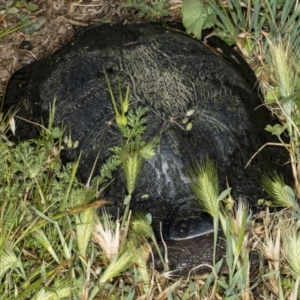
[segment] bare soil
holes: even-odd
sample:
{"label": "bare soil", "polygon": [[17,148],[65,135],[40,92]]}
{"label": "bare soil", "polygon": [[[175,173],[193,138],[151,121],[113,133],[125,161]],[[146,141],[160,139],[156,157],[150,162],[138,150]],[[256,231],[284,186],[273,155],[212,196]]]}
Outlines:
{"label": "bare soil", "polygon": [[[69,0],[31,0],[31,2],[38,5],[38,9],[32,13],[25,7],[19,9],[19,13],[27,16],[32,22],[37,23],[41,20],[45,21],[43,25],[31,35],[27,34],[20,30],[14,32],[0,38],[0,100],[4,94],[7,83],[12,74],[23,66],[37,60],[48,56],[60,48],[72,38],[78,29],[89,25],[105,23],[128,23],[147,22],[138,18],[137,13],[133,8],[122,7],[123,0],[79,0],[75,1]],[[170,7],[169,5],[170,16],[158,21],[171,22],[180,21],[180,12],[182,0],[170,0]],[[3,10],[4,14],[0,14],[0,32],[11,27],[18,22],[18,15],[8,13]],[[6,1],[0,0],[0,11]]]}

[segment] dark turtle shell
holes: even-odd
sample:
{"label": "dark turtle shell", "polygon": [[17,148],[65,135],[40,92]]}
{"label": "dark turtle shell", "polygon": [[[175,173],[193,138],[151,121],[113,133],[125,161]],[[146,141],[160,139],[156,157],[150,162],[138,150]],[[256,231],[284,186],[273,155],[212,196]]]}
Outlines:
{"label": "dark turtle shell", "polygon": [[[227,62],[202,43],[184,34],[156,25],[143,24],[127,25],[105,25],[94,26],[81,31],[74,39],[48,58],[31,63],[14,74],[10,80],[6,94],[5,109],[19,105],[18,115],[36,122],[47,121],[51,102],[57,97],[56,112],[56,124],[63,123],[70,127],[73,141],[79,140],[79,148],[62,152],[62,161],[74,160],[83,150],[78,174],[83,182],[87,180],[102,142],[107,122],[114,119],[113,110],[104,75],[103,68],[108,73],[114,92],[118,87],[118,76],[124,88],[130,86],[130,108],[149,107],[148,118],[147,139],[159,134],[165,122],[173,120],[162,132],[160,145],[155,156],[144,164],[132,201],[132,210],[152,213],[154,229],[158,232],[160,220],[163,224],[163,231],[166,238],[175,239],[189,238],[210,231],[212,227],[211,219],[199,208],[189,188],[187,170],[193,162],[201,161],[208,156],[217,163],[221,190],[226,188],[226,177],[235,197],[244,196],[253,204],[263,194],[260,185],[261,173],[273,168],[283,173],[282,165],[288,160],[286,155],[278,148],[267,147],[257,155],[249,167],[245,168],[246,163],[259,148],[270,140],[270,135],[264,131],[265,125],[275,123],[271,116],[245,78],[240,74],[252,74],[250,68],[241,67],[240,73],[234,65]],[[122,202],[126,193],[122,174],[118,173],[114,182],[108,189],[106,196],[114,202]],[[120,135],[116,127],[110,126],[96,171],[109,155],[108,148],[120,144]],[[16,133],[20,139],[27,139],[38,135],[38,128],[27,122],[19,121]],[[187,131],[178,126],[187,112],[192,109],[196,110],[192,117],[193,129]],[[233,60],[239,56],[232,50]]]}

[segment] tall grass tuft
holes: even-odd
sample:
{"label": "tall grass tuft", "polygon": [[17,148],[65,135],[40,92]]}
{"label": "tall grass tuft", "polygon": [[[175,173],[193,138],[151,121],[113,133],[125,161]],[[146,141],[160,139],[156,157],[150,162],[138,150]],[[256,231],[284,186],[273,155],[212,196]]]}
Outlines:
{"label": "tall grass tuft", "polygon": [[141,247],[137,247],[135,241],[131,239],[126,244],[123,248],[114,258],[109,264],[104,271],[99,280],[100,285],[105,283],[109,280],[114,277],[120,276],[125,270],[133,266],[140,258],[143,254],[143,250]]}
{"label": "tall grass tuft", "polygon": [[133,219],[131,223],[131,225],[133,232],[144,239],[149,239],[150,237],[152,241],[160,258],[160,259],[164,266],[164,271],[167,272],[169,271],[168,262],[163,258],[154,233],[151,225],[152,219],[152,218],[151,214],[146,214],[148,215],[144,216],[141,214],[136,214]]}
{"label": "tall grass tuft", "polygon": [[300,271],[300,241],[299,228],[299,224],[295,225],[291,227],[287,230],[287,235],[284,235],[283,240],[282,253],[285,258],[285,267],[289,273],[294,277],[294,286],[290,296],[290,300],[295,300],[299,299],[299,293]]}
{"label": "tall grass tuft", "polygon": [[80,257],[85,260],[87,253],[87,248],[90,242],[95,226],[95,220],[97,212],[97,210],[93,207],[91,207],[84,210],[78,214],[76,214],[76,223],[77,241],[79,252]]}
{"label": "tall grass tuft", "polygon": [[[299,149],[300,134],[299,127],[299,113],[298,104],[299,94],[297,90],[299,79],[299,64],[300,52],[298,44],[293,44],[287,39],[277,38],[272,40],[267,39],[269,47],[269,54],[266,59],[266,67],[270,80],[269,90],[267,95],[269,104],[276,104],[280,109],[281,117],[285,119],[285,124],[281,126],[282,130],[278,133],[278,126],[269,126],[265,128],[273,134],[276,134],[281,142],[287,149],[289,151],[295,184],[295,191],[298,198],[300,195],[300,186],[298,176],[299,162],[300,164]],[[285,144],[281,137],[284,133],[286,129],[290,137],[290,141],[289,146]]]}
{"label": "tall grass tuft", "polygon": [[[189,174],[191,179],[190,185],[195,195],[198,202],[202,209],[213,217],[214,225],[214,245],[218,244],[217,243],[217,239],[219,223],[220,214],[219,213],[219,199],[218,197],[219,193],[218,180],[218,176],[216,167],[212,161],[208,159],[203,163],[195,166],[189,170]],[[214,247],[213,258],[213,266],[216,262],[216,247]]]}
{"label": "tall grass tuft", "polygon": [[107,258],[111,262],[118,255],[120,248],[121,235],[120,228],[120,223],[118,219],[114,224],[110,217],[103,208],[102,210],[102,220],[98,219],[95,225],[95,228],[93,234],[93,238],[95,242],[97,242],[100,247],[103,251]]}
{"label": "tall grass tuft", "polygon": [[250,277],[249,279],[250,263],[249,230],[251,219],[251,213],[245,200],[239,199],[236,208],[230,193],[230,188],[228,188],[219,195],[217,170],[211,160],[207,159],[203,163],[198,165],[189,171],[191,181],[190,185],[195,194],[197,201],[202,209],[213,217],[214,227],[214,243],[213,266],[217,267],[215,260],[217,243],[216,243],[219,232],[219,220],[226,240],[226,259],[229,275],[226,281],[224,277],[217,282],[225,289],[225,294],[234,294],[238,297],[242,297],[242,299],[250,299]]}
{"label": "tall grass tuft", "polygon": [[295,196],[295,194],[291,187],[288,186],[284,184],[283,178],[278,175],[279,174],[273,173],[275,174],[267,175],[263,175],[262,184],[262,186],[271,198],[271,202],[266,203],[271,205],[269,206],[278,207],[286,207],[293,208],[296,212],[300,213],[300,208]]}

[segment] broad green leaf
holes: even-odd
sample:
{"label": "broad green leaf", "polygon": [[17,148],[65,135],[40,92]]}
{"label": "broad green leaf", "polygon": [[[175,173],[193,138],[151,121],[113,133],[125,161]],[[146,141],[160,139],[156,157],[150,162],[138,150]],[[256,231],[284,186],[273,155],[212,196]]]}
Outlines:
{"label": "broad green leaf", "polygon": [[275,126],[267,125],[265,128],[266,131],[270,132],[274,135],[281,135],[283,131],[285,131],[287,128],[287,124],[282,125],[278,124],[273,125]]}
{"label": "broad green leaf", "polygon": [[203,5],[200,1],[196,0],[185,0],[182,5],[182,9],[183,21],[182,19],[183,24],[187,30],[187,33],[193,33],[197,38],[201,38],[202,24],[202,17],[201,17],[203,10]]}
{"label": "broad green leaf", "polygon": [[182,5],[183,24],[187,30],[187,33],[191,33],[195,35],[199,40],[201,37],[201,33],[203,29],[210,28],[215,24],[216,20],[216,14],[213,9],[207,6],[204,6],[202,2],[198,0],[185,0]]}
{"label": "broad green leaf", "polygon": [[213,27],[215,25],[216,21],[217,14],[214,11],[210,6],[204,6],[204,11],[202,16],[203,22],[203,29],[205,29]]}

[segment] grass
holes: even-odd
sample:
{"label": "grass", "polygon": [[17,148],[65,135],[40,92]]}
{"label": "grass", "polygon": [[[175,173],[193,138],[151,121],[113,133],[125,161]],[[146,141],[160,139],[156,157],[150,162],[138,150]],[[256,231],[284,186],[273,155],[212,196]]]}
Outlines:
{"label": "grass", "polygon": [[[214,12],[213,24],[215,34],[220,35],[236,44],[251,64],[258,57],[255,70],[266,99],[266,105],[283,120],[281,125],[266,127],[268,131],[278,137],[278,143],[289,151],[295,182],[294,189],[286,185],[278,174],[266,174],[262,184],[272,201],[264,201],[267,205],[285,208],[271,213],[268,208],[254,218],[246,202],[239,198],[234,206],[229,188],[223,192],[218,189],[215,166],[208,160],[190,170],[192,181],[191,186],[201,206],[213,217],[215,231],[213,260],[210,273],[204,278],[173,278],[168,268],[168,258],[161,255],[151,225],[151,215],[131,216],[130,203],[143,161],[154,156],[158,138],[147,142],[142,137],[146,127],[145,110],[140,109],[135,112],[128,110],[129,88],[124,96],[118,90],[121,112],[119,112],[109,81],[106,77],[115,113],[117,125],[123,136],[123,144],[113,148],[111,157],[102,167],[99,177],[89,180],[89,185],[82,185],[76,178],[77,162],[62,166],[59,157],[65,130],[54,126],[55,102],[51,111],[49,125],[42,129],[40,138],[13,145],[6,137],[9,128],[14,130],[14,119],[2,118],[0,130],[0,195],[1,199],[0,222],[0,299],[216,299],[299,299],[300,249],[299,219],[300,215],[298,174],[299,166],[299,65],[299,44],[297,20],[300,10],[295,1],[254,1],[253,7],[246,1],[222,1],[203,2],[201,8],[210,5],[205,12]],[[124,198],[125,214],[119,220],[112,219],[103,208],[105,202],[100,197],[103,186],[113,178],[113,171],[117,168],[123,168],[128,195]],[[215,254],[219,227],[223,232],[226,243],[226,260],[216,261]],[[164,272],[160,273],[152,269],[147,262],[152,256],[155,247],[164,266]],[[290,135],[290,143],[286,144],[281,137],[285,130]],[[252,261],[253,254],[258,254],[257,262]],[[251,264],[255,266],[256,272],[251,269]]]}
{"label": "grass", "polygon": [[9,0],[5,1],[1,1],[4,3],[0,5],[0,20],[4,20],[9,15],[14,15],[17,19],[16,23],[9,27],[4,29],[0,30],[0,39],[5,36],[10,34],[13,32],[20,30],[29,34],[32,34],[42,26],[45,20],[41,19],[36,22],[32,22],[28,17],[20,12],[20,8],[28,12],[28,13],[36,11],[38,9],[37,5],[31,2],[30,1],[27,5],[26,1],[18,1]]}

